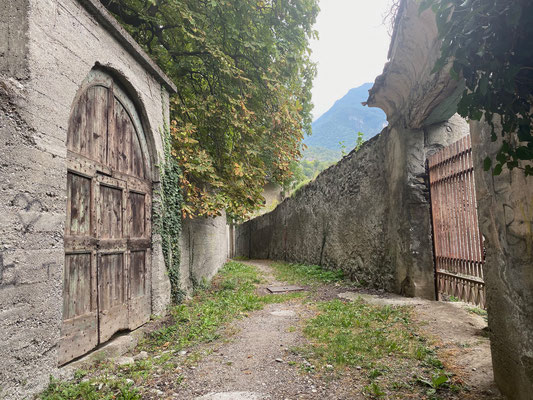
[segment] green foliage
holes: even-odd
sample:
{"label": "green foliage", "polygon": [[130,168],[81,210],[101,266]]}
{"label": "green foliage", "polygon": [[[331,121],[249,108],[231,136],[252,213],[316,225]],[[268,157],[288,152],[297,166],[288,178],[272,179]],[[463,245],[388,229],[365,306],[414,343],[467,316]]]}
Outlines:
{"label": "green foliage", "polygon": [[370,384],[364,387],[364,392],[375,398],[380,398],[386,395],[386,394],[377,382],[371,382]]}
{"label": "green foliage", "polygon": [[487,317],[488,314],[487,311],[478,307],[468,307],[467,310],[469,312],[483,317]]}
{"label": "green foliage", "polygon": [[450,295],[448,299],[448,301],[453,302],[458,302],[462,301],[457,297],[452,295]]}
{"label": "green foliage", "polygon": [[344,141],[340,141],[339,144],[341,150],[341,154],[343,157],[347,155],[345,142]]}
{"label": "green foliage", "polygon": [[183,292],[180,288],[180,248],[179,239],[181,231],[181,209],[183,201],[180,188],[181,171],[175,158],[171,154],[172,148],[171,137],[167,130],[163,133],[164,147],[164,164],[160,166],[160,186],[159,196],[160,200],[159,204],[154,204],[154,221],[156,229],[161,236],[163,254],[171,286],[171,296],[174,303],[180,303],[183,298]]}
{"label": "green foliage", "polygon": [[533,134],[533,48],[531,44],[533,40],[533,3],[529,0],[422,0],[420,7],[421,12],[431,7],[435,13],[440,36],[443,40],[440,57],[435,66],[435,72],[452,62],[451,75],[457,79],[464,79],[466,88],[458,105],[459,114],[473,120],[480,120],[483,116],[492,129],[492,140],[496,141],[500,132],[496,125],[501,122],[502,145],[494,161],[488,157],[483,164],[486,170],[492,169],[494,175],[499,175],[505,166],[511,170],[517,168],[524,170],[526,175],[533,175]]}
{"label": "green foliage", "polygon": [[316,0],[281,1],[247,0],[223,0],[209,1],[187,0],[102,0],[103,4],[123,23],[125,27],[174,81],[178,92],[171,102],[171,133],[175,141],[173,150],[183,172],[182,186],[185,203],[183,209],[186,215],[216,215],[226,208],[232,218],[244,216],[262,205],[262,188],[267,179],[281,183],[290,175],[290,162],[300,156],[300,144],[304,130],[311,130],[311,88],[316,69],[310,58],[309,40],[317,35],[312,28],[319,10]]}
{"label": "green foliage", "polygon": [[309,161],[313,161],[317,160],[322,162],[324,161],[330,163],[336,162],[341,159],[341,152],[337,150],[333,150],[323,147],[319,146],[307,145],[307,148],[304,149],[303,154],[302,160]]}
{"label": "green foliage", "polygon": [[272,266],[275,276],[277,280],[287,282],[293,284],[300,284],[309,285],[333,283],[343,281],[345,278],[342,270],[329,270],[317,265],[294,264],[282,263],[273,263]]}
{"label": "green foliage", "polygon": [[354,150],[357,151],[361,148],[365,141],[364,139],[364,135],[362,132],[358,132],[355,146]]}
{"label": "green foliage", "polygon": [[434,374],[431,378],[431,380],[430,380],[419,378],[418,381],[434,389],[438,389],[449,381],[448,375],[440,373],[442,374]]}
{"label": "green foliage", "polygon": [[221,328],[227,323],[252,311],[262,309],[265,304],[282,302],[303,296],[303,293],[295,293],[287,295],[271,295],[261,296],[256,293],[256,285],[262,281],[262,277],[259,271],[252,266],[232,261],[225,265],[213,281],[211,288],[197,291],[192,301],[178,305],[171,309],[171,320],[168,325],[152,333],[145,341],[143,345],[149,348],[161,346],[170,347],[177,350],[204,342],[209,342],[219,338]]}

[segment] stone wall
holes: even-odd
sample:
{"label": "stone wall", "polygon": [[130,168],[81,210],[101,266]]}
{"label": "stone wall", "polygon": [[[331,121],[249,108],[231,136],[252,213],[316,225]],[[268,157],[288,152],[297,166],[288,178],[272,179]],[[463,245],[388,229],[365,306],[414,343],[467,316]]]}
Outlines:
{"label": "stone wall", "polygon": [[323,172],[312,182],[284,201],[272,212],[247,222],[236,229],[236,255],[254,258],[265,258],[314,264],[341,269],[359,283],[411,296],[435,299],[430,214],[427,192],[425,162],[428,155],[468,134],[468,125],[460,117],[454,116],[449,121],[417,130],[407,130],[397,127],[387,128],[379,135],[363,145],[359,152],[352,152],[335,165]]}
{"label": "stone wall", "polygon": [[486,249],[485,276],[491,345],[495,380],[502,391],[511,399],[530,400],[533,392],[533,178],[524,176],[521,170],[510,171],[505,167],[501,175],[494,177],[491,173],[483,171],[483,161],[488,155],[494,159],[501,146],[501,142],[492,142],[490,128],[483,123],[471,122],[471,129],[475,163],[476,185],[480,226],[485,240]]}
{"label": "stone wall", "polygon": [[[0,2],[0,179],[0,336],[2,340],[0,344],[0,398],[25,398],[43,388],[48,382],[49,376],[61,374],[57,353],[62,321],[64,248],[63,238],[66,215],[67,154],[66,139],[71,109],[77,92],[93,67],[103,69],[114,76],[124,87],[138,109],[148,141],[156,197],[158,174],[157,167],[163,160],[162,132],[168,124],[168,93],[174,86],[132,39],[96,0],[22,0]],[[198,223],[184,229],[194,240],[194,245],[183,244],[185,254],[194,254],[194,260],[185,258],[184,262],[198,278],[211,276],[221,266],[226,253],[220,256],[218,247],[207,244],[209,238],[225,247],[224,230],[220,218],[213,229]],[[152,314],[164,313],[169,303],[170,287],[158,235],[154,232],[152,247]]]}

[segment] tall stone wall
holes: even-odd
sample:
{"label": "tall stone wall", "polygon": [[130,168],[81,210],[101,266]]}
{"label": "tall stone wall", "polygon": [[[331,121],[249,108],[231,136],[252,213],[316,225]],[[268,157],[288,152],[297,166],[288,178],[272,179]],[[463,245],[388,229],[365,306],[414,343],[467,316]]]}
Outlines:
{"label": "tall stone wall", "polygon": [[475,161],[476,187],[480,228],[485,239],[486,257],[484,272],[485,276],[492,354],[495,380],[502,391],[512,399],[527,400],[532,398],[533,388],[533,178],[524,176],[521,170],[510,171],[505,167],[501,175],[495,176],[483,170],[483,160],[489,155],[493,160],[501,147],[501,142],[491,142],[491,130],[485,123],[471,122],[472,139]]}
{"label": "tall stone wall", "polygon": [[[376,195],[381,191],[386,189],[387,185],[384,171],[386,138],[390,136],[390,132],[386,131],[367,144],[357,153],[351,153],[340,162],[323,172],[311,183],[303,187],[292,197],[285,200],[273,211],[237,227],[236,254],[253,258],[275,259],[323,265],[334,268],[341,268],[351,275],[362,281],[371,282],[388,288],[393,286],[393,275],[387,262],[382,239],[385,235],[384,220],[387,211],[386,198]],[[353,243],[367,244],[362,246],[353,245]]]}
{"label": "tall stone wall", "polygon": [[461,118],[454,116],[449,121],[417,130],[407,130],[396,127],[387,128],[379,135],[363,145],[359,151],[350,153],[338,163],[320,174],[314,181],[303,187],[292,197],[285,200],[272,212],[247,222],[236,228],[236,255],[254,258],[264,258],[316,264],[331,268],[341,269],[355,280],[364,284],[411,296],[435,299],[430,214],[427,189],[425,163],[427,155],[458,139],[468,133],[468,126]]}

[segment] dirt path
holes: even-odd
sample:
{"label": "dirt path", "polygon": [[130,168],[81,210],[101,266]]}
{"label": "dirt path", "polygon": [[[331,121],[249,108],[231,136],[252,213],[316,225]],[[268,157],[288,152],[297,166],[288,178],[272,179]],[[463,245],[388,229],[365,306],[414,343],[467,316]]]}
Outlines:
{"label": "dirt path", "polygon": [[[313,308],[298,300],[294,300],[281,304],[269,305],[246,318],[235,322],[229,329],[236,333],[227,340],[208,346],[209,355],[203,358],[196,364],[183,370],[181,387],[173,397],[182,399],[231,400],[248,399],[364,399],[362,392],[364,379],[358,380],[356,376],[325,381],[314,374],[302,373],[302,366],[307,362],[290,350],[306,343],[300,329],[302,321],[313,316]],[[406,299],[398,296],[369,294],[352,290],[347,292],[335,287],[325,287],[318,290],[320,298],[354,298],[361,295],[369,302],[381,304],[412,305],[416,308],[414,317],[424,333],[433,338],[438,348],[439,356],[447,368],[459,376],[469,389],[469,399],[499,399],[492,378],[489,343],[482,330],[486,325],[484,319],[467,311],[465,305],[433,302],[417,299]],[[265,291],[268,285],[283,284],[274,279],[268,261],[249,261],[263,272],[268,282],[260,290]]]}
{"label": "dirt path", "polygon": [[[185,372],[183,390],[179,394],[179,398],[188,399],[224,400],[292,399],[356,399],[364,397],[356,395],[358,386],[346,387],[339,382],[323,382],[310,375],[302,373],[298,364],[302,364],[302,358],[292,353],[291,348],[303,345],[305,340],[297,328],[302,321],[312,316],[313,312],[298,299],[280,304],[267,305],[263,310],[255,312],[245,319],[236,322],[232,329],[238,332],[226,343],[216,345],[212,349],[212,354],[201,361],[195,368]],[[247,263],[259,268],[267,281],[259,290],[266,294],[266,286],[284,285],[284,282],[276,281],[267,262],[253,261]]]}

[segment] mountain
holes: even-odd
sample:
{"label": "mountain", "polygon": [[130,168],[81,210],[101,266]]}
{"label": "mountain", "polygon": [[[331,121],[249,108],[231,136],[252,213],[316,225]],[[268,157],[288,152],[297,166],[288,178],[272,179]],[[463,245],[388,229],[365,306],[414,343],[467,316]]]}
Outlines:
{"label": "mountain", "polygon": [[361,103],[367,100],[368,96],[368,91],[373,85],[373,83],[366,83],[361,86],[352,89],[343,97],[335,102],[335,104],[312,124],[312,134],[305,137],[303,142],[310,148],[304,152],[304,158],[315,160],[321,152],[328,155],[337,153],[340,157],[343,142],[347,153],[355,147],[358,132],[363,132],[365,141],[371,138],[380,132],[387,125],[385,113],[381,109],[375,108],[364,107]]}

